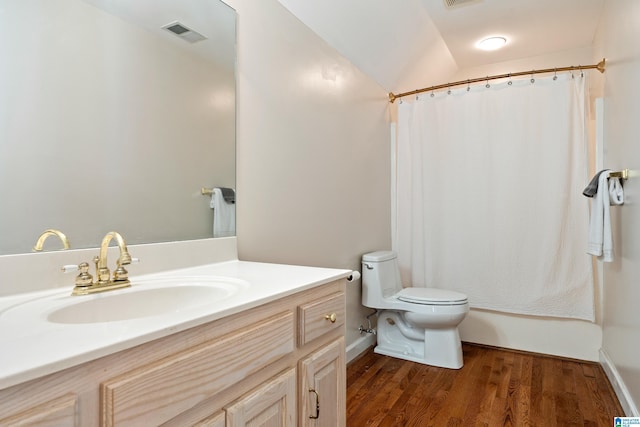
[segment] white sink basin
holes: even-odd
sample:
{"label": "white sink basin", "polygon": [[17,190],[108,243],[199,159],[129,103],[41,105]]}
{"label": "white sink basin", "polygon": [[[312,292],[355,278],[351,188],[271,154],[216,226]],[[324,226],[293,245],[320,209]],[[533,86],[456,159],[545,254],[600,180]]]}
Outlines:
{"label": "white sink basin", "polygon": [[81,296],[70,296],[71,289],[60,290],[19,303],[0,312],[0,318],[19,323],[38,318],[53,324],[75,325],[145,319],[155,316],[177,319],[205,309],[209,306],[215,307],[250,286],[248,282],[234,278],[203,276],[180,276],[137,279],[132,279],[132,287]]}
{"label": "white sink basin", "polygon": [[121,290],[109,291],[88,296],[74,296],[72,303],[49,313],[47,320],[54,323],[71,324],[96,323],[129,320],[161,315],[173,314],[187,311],[227,299],[245,286],[240,281],[234,280],[188,277],[181,277],[176,279],[167,278],[155,280],[146,284],[134,283],[132,287]]}

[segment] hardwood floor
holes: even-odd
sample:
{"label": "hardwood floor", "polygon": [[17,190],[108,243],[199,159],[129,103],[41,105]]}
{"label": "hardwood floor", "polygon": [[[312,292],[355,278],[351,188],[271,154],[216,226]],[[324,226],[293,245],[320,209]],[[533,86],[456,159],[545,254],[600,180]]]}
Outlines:
{"label": "hardwood floor", "polygon": [[571,426],[613,426],[613,416],[625,415],[600,365],[595,363],[468,344],[463,344],[464,366],[459,371],[433,367],[376,354],[371,349],[347,366],[347,425],[351,427],[372,426],[438,426],[485,426],[489,427],[518,426],[564,427]]}

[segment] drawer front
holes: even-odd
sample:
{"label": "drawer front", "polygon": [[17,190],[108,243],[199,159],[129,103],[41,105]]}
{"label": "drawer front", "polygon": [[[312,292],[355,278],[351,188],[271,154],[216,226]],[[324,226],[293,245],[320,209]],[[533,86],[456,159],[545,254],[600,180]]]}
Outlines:
{"label": "drawer front", "polygon": [[290,353],[294,350],[294,329],[293,313],[289,311],[266,319],[261,322],[188,350],[176,354],[151,365],[145,366],[103,383],[101,387],[102,397],[102,421],[104,426],[145,425],[159,425],[188,410],[208,397],[218,393]]}
{"label": "drawer front", "polygon": [[318,298],[316,300],[298,307],[299,323],[299,345],[303,346],[308,343],[328,332],[343,326],[345,322],[345,295],[342,291],[325,297]]}

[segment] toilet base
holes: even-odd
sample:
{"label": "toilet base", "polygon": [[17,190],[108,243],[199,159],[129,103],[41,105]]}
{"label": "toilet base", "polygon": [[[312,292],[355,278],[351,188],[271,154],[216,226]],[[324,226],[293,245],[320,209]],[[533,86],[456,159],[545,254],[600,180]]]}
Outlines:
{"label": "toilet base", "polygon": [[437,329],[426,329],[416,328],[406,322],[398,312],[392,311],[382,311],[378,317],[377,346],[373,349],[376,353],[433,366],[451,369],[460,369],[463,365],[462,348],[457,326]]}

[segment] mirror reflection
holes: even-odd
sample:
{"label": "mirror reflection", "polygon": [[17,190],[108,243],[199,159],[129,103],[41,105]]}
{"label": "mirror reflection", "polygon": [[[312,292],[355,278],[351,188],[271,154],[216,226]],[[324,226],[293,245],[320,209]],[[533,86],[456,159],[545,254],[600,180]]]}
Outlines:
{"label": "mirror reflection", "polygon": [[[0,0],[0,181],[0,196],[3,206],[0,224],[0,255],[30,252],[39,235],[46,229],[59,229],[67,235],[73,249],[98,246],[104,233],[117,229],[130,244],[195,239],[213,237],[213,213],[210,196],[201,195],[201,187],[235,188],[235,11],[217,0]],[[173,33],[164,27],[180,24]],[[193,41],[199,33],[205,39]],[[61,246],[50,238],[55,249]]]}

